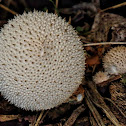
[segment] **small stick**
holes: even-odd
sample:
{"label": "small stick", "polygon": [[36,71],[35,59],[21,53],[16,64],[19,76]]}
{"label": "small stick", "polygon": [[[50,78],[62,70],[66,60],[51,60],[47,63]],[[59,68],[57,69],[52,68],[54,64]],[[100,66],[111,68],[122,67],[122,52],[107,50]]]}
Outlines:
{"label": "small stick", "polygon": [[56,8],[58,8],[58,0],[56,0]]}
{"label": "small stick", "polygon": [[9,12],[14,15],[18,14],[18,13],[12,10],[5,6],[1,4],[0,3],[0,7],[5,10]]}
{"label": "small stick", "polygon": [[116,6],[109,7],[100,11],[101,12],[103,12],[107,10],[118,8],[122,6],[125,6],[126,4],[126,2],[123,2],[123,3],[115,5]]}
{"label": "small stick", "polygon": [[71,24],[71,16],[69,16],[69,20],[68,23]]}
{"label": "small stick", "polygon": [[35,126],[39,126],[39,123],[41,119],[44,112],[45,111],[41,111],[41,112],[35,124]]}
{"label": "small stick", "polygon": [[115,44],[126,44],[126,42],[102,42],[100,43],[88,43],[83,45],[86,46],[93,46],[102,45]]}
{"label": "small stick", "polygon": [[46,11],[48,14],[48,9]]}
{"label": "small stick", "polygon": [[65,123],[63,126],[73,126],[73,125],[77,118],[86,108],[85,107],[83,103],[81,106],[80,106],[76,109],[75,109],[69,118]]}
{"label": "small stick", "polygon": [[47,114],[48,114],[49,110],[47,110],[41,119],[41,123],[43,121]]}
{"label": "small stick", "polygon": [[54,13],[57,14],[58,2],[58,0],[56,0],[55,11]]}
{"label": "small stick", "polygon": [[90,111],[89,113],[89,117],[91,125],[92,126],[97,126],[97,124],[94,118],[91,113]]}
{"label": "small stick", "polygon": [[90,97],[91,97],[89,92],[86,88],[85,93],[85,99],[86,103],[88,106],[92,114],[95,119],[96,122],[98,126],[105,126],[99,113],[92,102]]}

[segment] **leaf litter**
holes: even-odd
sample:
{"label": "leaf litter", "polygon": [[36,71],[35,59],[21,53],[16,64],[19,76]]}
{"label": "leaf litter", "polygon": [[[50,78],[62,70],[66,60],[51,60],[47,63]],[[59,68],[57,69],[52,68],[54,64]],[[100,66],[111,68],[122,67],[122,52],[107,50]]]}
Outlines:
{"label": "leaf litter", "polygon": [[[126,19],[120,15],[109,13],[104,11],[111,9],[120,7],[125,6],[125,2],[116,6],[107,9],[101,10],[100,7],[100,2],[91,0],[93,1],[90,3],[80,3],[76,4],[70,8],[62,8],[58,7],[58,0],[56,0],[55,13],[62,14],[63,12],[66,17],[70,15],[72,16],[71,21],[72,25],[76,28],[84,45],[88,44],[92,44],[85,48],[87,54],[86,57],[86,68],[85,79],[82,84],[79,88],[67,102],[67,103],[60,105],[60,106],[44,112],[27,112],[11,105],[0,96],[1,103],[0,104],[0,125],[10,122],[8,124],[39,126],[39,125],[46,126],[66,126],[97,125],[101,126],[108,125],[122,126],[126,125],[125,119],[126,101],[125,81],[125,75],[120,81],[121,75],[115,76],[104,82],[100,84],[96,85],[91,81],[94,74],[98,71],[103,70],[102,63],[102,58],[107,50],[113,47],[113,41],[117,45],[122,42],[126,42]],[[0,26],[2,27],[7,21],[8,15],[19,13],[21,8],[19,6],[19,2],[11,0],[9,4],[7,3],[0,3],[0,7],[2,10],[0,13],[2,16],[6,11],[6,16],[0,19]],[[104,97],[102,95],[98,89],[98,87],[105,88],[105,92],[109,94]],[[77,99],[78,94],[83,94],[83,99],[78,104]],[[95,20],[91,22],[93,24],[85,22],[87,16]],[[23,0],[19,0],[23,2],[24,8],[28,7],[27,3]],[[109,98],[111,102],[108,104],[105,99],[105,97]],[[19,8],[14,10],[12,9],[15,4],[15,8]],[[19,120],[12,123],[10,121],[14,120]],[[28,123],[24,125],[24,121],[28,121]],[[79,22],[84,22],[80,25],[78,25]],[[96,46],[95,43],[99,43]],[[106,43],[103,46],[102,43]],[[117,106],[113,106],[113,102],[115,105]]]}

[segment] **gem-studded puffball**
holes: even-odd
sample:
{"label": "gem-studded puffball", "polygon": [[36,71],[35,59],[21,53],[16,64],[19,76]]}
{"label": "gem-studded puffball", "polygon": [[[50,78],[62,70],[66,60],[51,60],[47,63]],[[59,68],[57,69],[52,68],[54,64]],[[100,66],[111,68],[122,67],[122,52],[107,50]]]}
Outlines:
{"label": "gem-studded puffball", "polygon": [[43,12],[34,11],[34,12],[25,13],[22,15],[15,16],[15,18],[11,20],[1,29],[0,36],[0,91],[3,96],[9,101],[16,106],[26,110],[43,110],[50,109],[59,105],[65,102],[79,86],[84,75],[85,65],[85,58],[84,53],[83,46],[78,37],[72,26],[67,23],[60,17],[54,14]]}
{"label": "gem-studded puffball", "polygon": [[126,47],[124,46],[119,46],[117,47],[112,48],[109,52],[108,50],[107,54],[104,56],[103,61],[104,64],[103,65],[106,72],[110,74],[114,74],[116,75],[126,73]]}

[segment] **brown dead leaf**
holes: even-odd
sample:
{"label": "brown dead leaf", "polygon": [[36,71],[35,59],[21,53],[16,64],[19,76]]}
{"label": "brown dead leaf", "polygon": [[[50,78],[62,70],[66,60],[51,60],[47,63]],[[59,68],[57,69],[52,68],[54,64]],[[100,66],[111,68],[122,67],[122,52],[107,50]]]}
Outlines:
{"label": "brown dead leaf", "polygon": [[100,60],[98,55],[94,56],[91,57],[86,59],[86,64],[89,66],[97,65],[100,64]]}
{"label": "brown dead leaf", "polygon": [[102,57],[104,52],[105,52],[105,48],[104,47],[100,47],[96,50],[98,50],[98,56],[101,57]]}
{"label": "brown dead leaf", "polygon": [[99,13],[95,16],[94,25],[93,23],[91,33],[87,38],[90,40],[97,41],[97,42],[116,41],[126,41],[125,37],[126,29],[125,30],[126,26],[126,19],[123,17],[115,14],[107,13]]}
{"label": "brown dead leaf", "polygon": [[86,49],[85,50],[89,52],[96,53],[96,52],[95,48],[91,47],[92,46],[88,46],[84,48]]}

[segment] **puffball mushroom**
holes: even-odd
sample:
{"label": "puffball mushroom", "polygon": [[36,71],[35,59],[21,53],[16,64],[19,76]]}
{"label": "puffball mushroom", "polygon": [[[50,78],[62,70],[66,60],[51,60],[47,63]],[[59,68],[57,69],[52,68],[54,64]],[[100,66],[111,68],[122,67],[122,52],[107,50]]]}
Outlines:
{"label": "puffball mushroom", "polygon": [[104,57],[103,60],[104,65],[103,63],[103,65],[106,72],[110,74],[114,74],[116,75],[126,73],[126,47],[124,46],[120,46],[112,48]]}
{"label": "puffball mushroom", "polygon": [[84,75],[85,65],[85,58],[84,54],[83,45],[80,40],[77,34],[72,27],[72,26],[67,23],[60,17],[54,14],[43,12],[34,11],[34,12],[25,13],[22,15],[18,15],[13,19],[7,22],[9,24],[5,24],[0,33],[0,77],[1,75],[0,90],[1,94],[9,101],[16,106],[26,110],[43,110],[50,109],[59,105],[65,102],[79,86]]}
{"label": "puffball mushroom", "polygon": [[109,78],[108,74],[105,72],[100,71],[96,73],[93,77],[93,81],[97,84],[101,83],[108,80]]}

